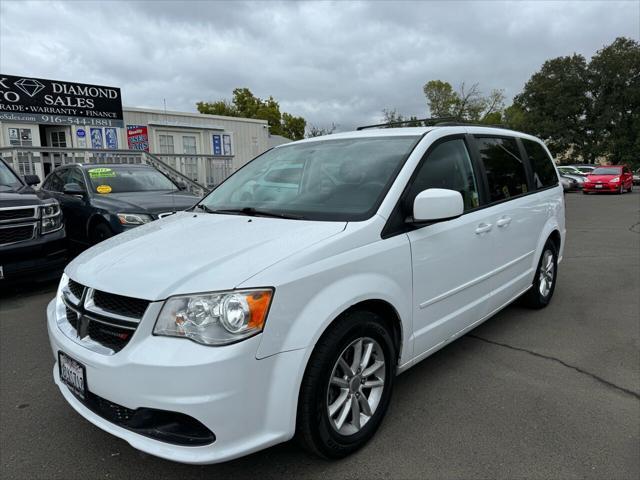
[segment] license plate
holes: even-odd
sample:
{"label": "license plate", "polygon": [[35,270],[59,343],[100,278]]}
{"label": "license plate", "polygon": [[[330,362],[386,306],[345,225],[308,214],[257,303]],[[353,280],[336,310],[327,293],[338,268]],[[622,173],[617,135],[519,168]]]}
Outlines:
{"label": "license plate", "polygon": [[58,353],[59,374],[62,381],[74,394],[84,400],[86,393],[86,370],[84,365],[60,351]]}
{"label": "license plate", "polygon": [[604,186],[600,185],[595,185],[595,188],[598,189],[602,188]]}

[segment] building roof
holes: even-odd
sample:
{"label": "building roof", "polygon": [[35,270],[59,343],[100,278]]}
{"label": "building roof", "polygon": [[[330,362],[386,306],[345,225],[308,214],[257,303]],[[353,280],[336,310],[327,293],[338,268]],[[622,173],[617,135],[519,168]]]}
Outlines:
{"label": "building roof", "polygon": [[160,115],[168,115],[177,116],[192,117],[204,119],[219,120],[234,121],[252,123],[257,123],[265,125],[269,125],[267,120],[255,119],[240,117],[223,116],[219,115],[204,114],[197,112],[182,112],[167,110],[168,111],[141,107],[133,107],[123,106],[123,112],[148,113]]}

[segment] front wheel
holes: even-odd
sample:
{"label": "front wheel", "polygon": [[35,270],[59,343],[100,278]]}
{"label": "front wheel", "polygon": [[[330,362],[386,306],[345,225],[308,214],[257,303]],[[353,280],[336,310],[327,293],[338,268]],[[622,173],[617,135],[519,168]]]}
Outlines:
{"label": "front wheel", "polygon": [[109,226],[104,223],[99,223],[93,227],[90,233],[90,239],[92,244],[96,244],[101,242],[114,235]]}
{"label": "front wheel", "polygon": [[523,301],[526,307],[537,309],[546,307],[550,302],[554,292],[555,288],[557,273],[557,268],[558,250],[554,242],[547,240],[538,265],[532,286],[529,290],[523,297]]}
{"label": "front wheel", "polygon": [[395,374],[396,354],[393,340],[381,317],[371,312],[355,311],[344,316],[324,334],[317,344],[310,358],[302,383],[299,398],[296,436],[304,448],[325,458],[342,458],[361,448],[372,438],[382,421],[389,403]]}

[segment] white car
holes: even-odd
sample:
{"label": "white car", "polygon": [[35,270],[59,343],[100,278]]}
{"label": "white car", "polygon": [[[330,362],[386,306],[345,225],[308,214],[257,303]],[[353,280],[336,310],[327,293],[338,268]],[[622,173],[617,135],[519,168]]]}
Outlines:
{"label": "white car", "polygon": [[[271,149],[238,171],[193,208],[113,237],[84,252],[69,264],[47,311],[48,331],[55,361],[52,375],[66,401],[83,417],[142,451],[179,462],[203,464],[229,460],[296,437],[310,450],[328,458],[340,458],[363,446],[375,434],[389,405],[395,377],[472,329],[519,297],[534,309],[546,306],[552,297],[565,241],[565,208],[558,175],[545,144],[534,137],[504,129],[469,126],[370,129],[303,140]],[[294,196],[276,196],[263,201],[237,199],[233,194],[271,168],[304,164]]]}

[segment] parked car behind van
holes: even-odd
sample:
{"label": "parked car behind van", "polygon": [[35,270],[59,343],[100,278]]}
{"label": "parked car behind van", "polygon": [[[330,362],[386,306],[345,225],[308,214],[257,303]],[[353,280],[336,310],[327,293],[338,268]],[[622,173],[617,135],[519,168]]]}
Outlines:
{"label": "parked car behind van", "polygon": [[588,176],[584,185],[583,193],[615,192],[620,194],[632,191],[633,183],[633,177],[629,168],[624,165],[610,165],[599,167],[593,170]]}
{"label": "parked car behind van", "polygon": [[3,281],[26,279],[34,280],[48,275],[59,276],[66,261],[66,253],[65,234],[60,206],[56,200],[47,198],[30,187],[41,182],[37,175],[26,175],[23,179],[14,172],[7,163],[0,159],[0,288]]}
{"label": "parked car behind van", "polygon": [[[245,165],[191,209],[124,233],[84,252],[68,266],[55,297],[47,307],[47,324],[56,365],[53,374],[62,395],[82,417],[145,452],[176,461],[199,464],[229,460],[296,437],[309,450],[327,458],[341,458],[364,446],[381,424],[391,398],[395,376],[460,337],[518,298],[531,308],[544,308],[552,299],[565,243],[565,202],[556,169],[545,145],[535,137],[504,129],[468,126],[370,129],[309,139],[276,147]],[[289,166],[301,166],[300,175],[289,175],[286,184],[296,183],[295,194],[246,199],[235,194],[263,178],[266,171],[283,171]]]}
{"label": "parked car behind van", "polygon": [[80,244],[95,244],[114,235],[193,206],[200,198],[188,192],[153,167],[146,165],[112,164],[73,164],[59,167],[47,177],[40,189],[60,202],[64,215],[69,239]]}

